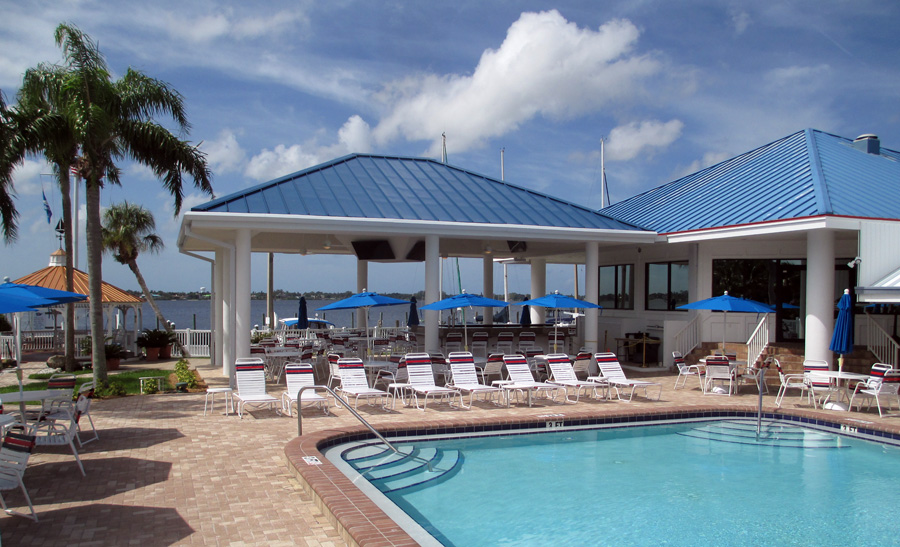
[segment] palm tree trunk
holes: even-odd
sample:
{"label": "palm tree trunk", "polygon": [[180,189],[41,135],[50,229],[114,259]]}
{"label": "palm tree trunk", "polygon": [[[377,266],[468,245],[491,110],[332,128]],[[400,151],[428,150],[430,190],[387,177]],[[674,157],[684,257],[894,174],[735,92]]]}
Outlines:
{"label": "palm tree trunk", "polygon": [[[59,185],[62,197],[63,221],[65,227],[64,236],[64,244],[66,255],[66,291],[74,292],[74,276],[73,229],[70,191],[69,164],[58,164]],[[65,307],[65,370],[72,373],[75,369],[75,303],[67,303]]]}
{"label": "palm tree trunk", "polygon": [[[161,312],[150,291],[137,265],[136,260],[129,260],[127,264],[135,276],[144,295],[157,317],[159,321],[164,327],[167,332],[171,334],[173,332],[170,325]],[[184,358],[189,358],[190,354],[187,350],[176,336],[175,341],[176,347]]]}
{"label": "palm tree trunk", "polygon": [[100,212],[100,184],[94,181],[86,180],[86,235],[89,281],[90,313],[90,323],[92,343],[93,378],[97,386],[107,381],[107,368],[105,354],[105,334],[103,330],[102,273],[101,219]]}

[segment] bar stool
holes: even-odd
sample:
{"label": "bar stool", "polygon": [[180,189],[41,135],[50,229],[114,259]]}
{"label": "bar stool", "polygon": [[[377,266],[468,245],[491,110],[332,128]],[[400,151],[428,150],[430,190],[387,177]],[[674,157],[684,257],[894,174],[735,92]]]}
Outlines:
{"label": "bar stool", "polygon": [[214,407],[214,398],[216,393],[225,393],[225,415],[229,416],[228,405],[230,400],[231,410],[234,413],[233,393],[233,389],[229,387],[217,387],[215,388],[208,388],[206,392],[204,407],[204,417],[207,412],[207,404],[209,403],[210,410],[212,411]]}

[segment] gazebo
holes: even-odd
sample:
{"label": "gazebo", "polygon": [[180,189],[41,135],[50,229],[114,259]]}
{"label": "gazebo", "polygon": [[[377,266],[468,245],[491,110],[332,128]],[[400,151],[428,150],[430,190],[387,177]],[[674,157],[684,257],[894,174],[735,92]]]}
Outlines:
{"label": "gazebo", "polygon": [[[142,321],[142,309],[143,299],[136,297],[121,289],[107,282],[102,282],[102,301],[108,336],[112,337],[127,349],[135,350],[134,343],[138,331]],[[50,254],[50,261],[48,266],[15,280],[14,282],[33,285],[60,290],[66,290],[66,272],[65,265],[66,253],[61,248]],[[78,269],[74,269],[74,291],[83,294],[89,294],[88,274]],[[124,327],[128,309],[134,310],[133,326],[130,332],[126,328],[118,329],[116,322],[117,311],[123,311],[124,317],[120,324]],[[78,310],[85,310],[89,308],[90,298],[82,302],[76,303],[76,316]]]}

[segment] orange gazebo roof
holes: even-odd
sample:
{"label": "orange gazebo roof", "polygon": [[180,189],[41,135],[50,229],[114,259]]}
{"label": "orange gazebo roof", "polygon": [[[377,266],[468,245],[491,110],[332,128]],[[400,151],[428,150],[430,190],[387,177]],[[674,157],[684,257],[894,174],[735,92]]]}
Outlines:
{"label": "orange gazebo roof", "polygon": [[[59,290],[66,290],[65,265],[65,259],[66,253],[60,249],[51,254],[51,261],[49,266],[15,280],[15,283],[29,284]],[[130,294],[125,291],[106,282],[102,282],[102,302],[110,304],[141,304],[143,300]],[[89,294],[88,274],[80,270],[74,268],[74,291],[83,294]]]}

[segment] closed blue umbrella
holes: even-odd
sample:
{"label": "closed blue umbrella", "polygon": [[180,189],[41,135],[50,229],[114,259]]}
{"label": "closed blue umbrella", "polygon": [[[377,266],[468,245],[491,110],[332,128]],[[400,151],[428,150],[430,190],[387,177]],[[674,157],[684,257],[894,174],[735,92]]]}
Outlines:
{"label": "closed blue umbrella", "polygon": [[691,303],[679,306],[675,309],[692,309],[718,311],[723,311],[723,345],[722,349],[724,354],[725,348],[725,328],[728,312],[749,313],[773,313],[775,310],[771,306],[757,301],[735,297],[729,295],[727,290],[722,296],[714,297]]}
{"label": "closed blue umbrella", "polygon": [[845,290],[839,301],[837,307],[839,311],[834,327],[833,336],[829,348],[833,352],[839,354],[839,371],[841,371],[844,357],[844,355],[852,353],[854,344],[854,330],[853,303],[848,289]]}
{"label": "closed blue umbrella", "polygon": [[528,305],[524,305],[521,312],[520,323],[521,327],[526,328],[531,327],[532,323],[530,315],[530,309]]}
{"label": "closed blue umbrella", "polygon": [[301,295],[299,300],[298,319],[296,327],[298,329],[308,329],[309,327],[307,304],[305,297]]}
{"label": "closed blue umbrella", "polygon": [[409,313],[407,320],[407,327],[412,328],[417,327],[420,323],[417,308],[417,300],[415,296],[411,297]]}

